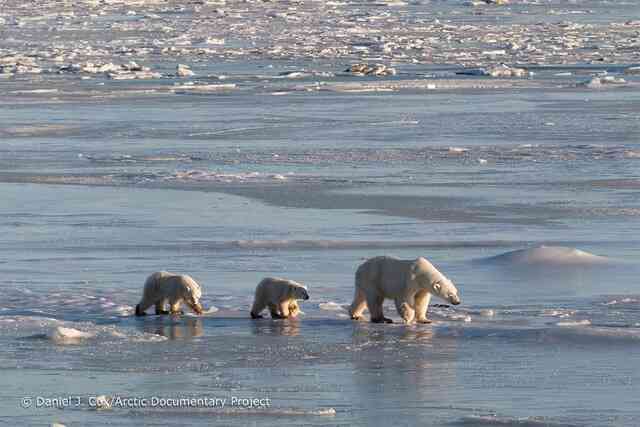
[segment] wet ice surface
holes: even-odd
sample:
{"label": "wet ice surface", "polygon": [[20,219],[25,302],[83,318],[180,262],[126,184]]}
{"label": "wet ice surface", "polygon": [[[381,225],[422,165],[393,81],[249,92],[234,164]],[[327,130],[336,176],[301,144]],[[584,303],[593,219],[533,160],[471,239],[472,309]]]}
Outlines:
{"label": "wet ice surface", "polygon": [[[401,242],[402,235],[436,230],[428,222],[339,210],[281,208],[241,197],[214,192],[4,183],[3,227],[15,240],[2,243],[4,284],[0,308],[0,363],[9,384],[3,391],[2,418],[8,423],[135,424],[142,413],[149,425],[176,422],[207,426],[213,421],[235,426],[258,422],[306,425],[387,423],[411,426],[428,416],[436,425],[602,425],[637,423],[637,351],[640,335],[636,265],[627,259],[634,241],[598,239],[564,242],[608,257],[605,264],[590,254],[550,247],[555,262],[547,265],[541,248],[519,251],[532,243],[513,240],[451,239],[432,231],[431,240]],[[345,306],[350,302],[354,269],[363,257],[389,252],[406,258],[425,253],[457,282],[464,300],[460,307],[431,307],[432,325],[377,325],[347,320]],[[211,312],[203,317],[131,317],[147,273],[161,268],[189,272],[205,289],[203,303]],[[297,320],[249,320],[248,314],[254,286],[263,275],[284,275],[308,284],[312,298],[302,304],[303,315]],[[270,408],[118,408],[94,411],[87,400],[96,395],[126,398],[214,398],[251,397],[272,399]],[[80,396],[83,404],[61,410],[44,408],[15,411],[21,396]],[[398,317],[389,304],[385,311],[398,322]],[[200,212],[185,221],[186,210]],[[566,231],[571,227],[551,227],[551,232]],[[166,196],[172,195],[174,203],[166,207]],[[571,261],[576,257],[587,261],[578,265]]]}
{"label": "wet ice surface", "polygon": [[[509,6],[459,1],[408,2],[37,2],[5,2],[0,14],[0,77],[0,269],[4,282],[0,299],[0,367],[6,385],[0,393],[0,422],[9,424],[126,425],[155,425],[260,425],[638,425],[640,319],[637,257],[639,222],[638,5],[633,2],[512,2]],[[407,258],[426,255],[459,286],[464,304],[456,307],[431,306],[432,325],[374,325],[347,320],[355,269],[363,259],[382,253]],[[204,288],[205,317],[131,317],[147,274],[161,269],[191,274]],[[248,313],[255,284],[266,275],[287,277],[308,284],[311,296],[299,320],[250,321]],[[96,411],[88,406],[89,396],[126,397],[270,398],[270,408],[124,408]],[[63,397],[81,396],[80,407],[19,409],[22,396]],[[384,312],[399,321],[391,304]]]}
{"label": "wet ice surface", "polygon": [[[40,318],[5,315],[0,323],[5,349],[2,360],[9,381],[19,376],[22,394],[55,396],[59,393],[79,395],[86,399],[97,394],[127,397],[270,397],[274,406],[263,410],[237,408],[151,409],[92,411],[87,404],[61,411],[42,409],[18,415],[22,421],[36,422],[52,419],[81,422],[130,424],[142,412],[151,424],[172,421],[206,425],[213,421],[240,425],[259,421],[317,425],[352,423],[365,425],[380,421],[410,425],[427,416],[436,424],[468,423],[478,417],[493,417],[510,425],[529,417],[543,425],[605,425],[612,422],[633,423],[637,421],[633,400],[637,379],[635,350],[640,343],[640,329],[606,324],[610,302],[606,298],[597,301],[557,304],[555,309],[545,309],[543,305],[494,306],[491,316],[471,306],[452,314],[448,308],[434,309],[432,326],[374,325],[342,319],[331,310],[318,311],[318,303],[309,302],[302,320],[250,321],[244,314],[231,311],[204,317],[160,318],[151,316],[141,321],[127,316],[100,326],[76,321],[64,324],[95,335],[80,342],[55,342],[31,333],[58,321]],[[630,301],[624,309],[628,310],[627,322],[639,320],[637,306]],[[59,313],[74,312],[74,306],[63,303]],[[8,410],[16,396],[10,395],[3,399]],[[460,321],[454,314],[462,314],[472,320]],[[589,326],[578,320],[587,317],[593,319]],[[630,397],[612,396],[618,389]],[[589,413],[576,409],[589,404]],[[37,303],[25,297],[25,302],[37,307]],[[47,351],[47,359],[36,356]]]}

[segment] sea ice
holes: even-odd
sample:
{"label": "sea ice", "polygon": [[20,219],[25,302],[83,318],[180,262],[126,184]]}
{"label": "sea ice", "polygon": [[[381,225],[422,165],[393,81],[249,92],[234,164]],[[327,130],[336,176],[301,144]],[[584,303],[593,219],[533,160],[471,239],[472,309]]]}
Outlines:
{"label": "sea ice", "polygon": [[81,331],[76,329],[59,326],[55,327],[47,334],[48,338],[57,344],[75,344],[79,343],[83,340],[95,337],[95,334]]}
{"label": "sea ice", "polygon": [[195,73],[191,70],[189,66],[182,64],[178,64],[176,68],[176,75],[179,77],[191,77],[195,75]]}

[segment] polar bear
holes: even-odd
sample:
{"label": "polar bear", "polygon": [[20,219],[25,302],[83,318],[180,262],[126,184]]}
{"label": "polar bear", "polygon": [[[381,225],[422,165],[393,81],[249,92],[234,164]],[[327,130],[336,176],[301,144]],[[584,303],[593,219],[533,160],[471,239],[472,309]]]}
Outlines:
{"label": "polar bear", "polygon": [[[161,271],[151,274],[146,280],[144,286],[143,296],[135,311],[136,316],[143,316],[149,307],[155,306],[155,314],[183,314],[180,308],[183,301],[197,314],[203,314],[203,308],[199,301],[202,294],[200,286],[194,279],[187,275],[182,275]],[[170,311],[165,311],[165,304],[168,300],[170,307]]]}
{"label": "polar bear", "polygon": [[295,317],[301,312],[296,299],[308,300],[309,296],[306,288],[301,284],[294,281],[280,278],[269,277],[262,279],[256,288],[254,302],[250,314],[253,319],[258,319],[263,317],[260,313],[268,306],[272,318],[277,319]]}
{"label": "polar bear", "polygon": [[383,314],[383,302],[385,298],[394,299],[397,311],[405,322],[409,323],[415,320],[420,323],[430,323],[426,315],[432,293],[454,305],[458,305],[461,301],[457,289],[453,283],[433,266],[427,259],[420,257],[415,260],[401,260],[393,257],[381,256],[369,259],[358,267],[355,277],[355,296],[349,310],[352,319],[356,320],[360,319],[363,311],[368,307],[371,317],[371,321],[375,323],[392,323],[391,319],[385,318]]}

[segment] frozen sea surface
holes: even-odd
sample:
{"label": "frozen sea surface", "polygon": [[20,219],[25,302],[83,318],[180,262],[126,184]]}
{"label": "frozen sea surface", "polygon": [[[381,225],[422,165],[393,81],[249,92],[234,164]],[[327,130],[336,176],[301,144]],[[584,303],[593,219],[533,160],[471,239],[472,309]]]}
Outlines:
{"label": "frozen sea surface", "polygon": [[[138,2],[39,2],[39,6],[10,0],[0,15],[0,77],[0,349],[0,424],[13,425],[250,425],[629,426],[640,425],[640,297],[638,251],[640,244],[640,121],[637,64],[638,5],[630,2],[514,2],[507,7],[454,1],[414,2]],[[384,309],[397,323],[379,326],[347,319],[355,269],[365,258],[384,254],[407,258],[426,256],[458,285],[463,304],[451,308],[433,299],[430,325],[402,325],[390,304]],[[132,317],[146,276],[157,269],[188,273],[203,285],[206,315]],[[298,320],[249,320],[254,285],[268,274],[307,283],[311,297]],[[353,75],[344,70],[354,63],[382,63],[397,70],[394,76]],[[496,78],[479,73],[502,64],[527,70],[527,78]],[[176,407],[167,403],[176,398],[210,399],[217,404]],[[92,398],[103,394],[112,408],[95,410]],[[176,64],[188,64],[196,76],[177,77]],[[254,408],[233,399],[255,398],[270,404]]]}
{"label": "frozen sea surface", "polygon": [[[639,421],[637,409],[640,320],[637,285],[639,269],[630,256],[637,242],[605,238],[566,242],[608,257],[604,260],[583,252],[545,247],[526,241],[467,236],[454,240],[455,234],[427,221],[338,209],[278,207],[248,198],[218,192],[30,184],[3,184],[2,229],[12,230],[2,245],[4,284],[0,308],[0,362],[8,387],[3,388],[0,414],[6,424],[132,424],[160,425],[171,422],[193,425],[278,423],[288,425],[414,425],[424,422],[434,425],[631,425]],[[459,285],[464,303],[457,307],[431,307],[432,325],[376,325],[348,320],[345,309],[353,293],[353,271],[364,258],[382,253],[408,257],[427,255]],[[147,273],[160,269],[188,272],[204,286],[206,316],[134,318],[132,312]],[[304,313],[298,320],[249,320],[248,315],[254,285],[265,275],[286,276],[308,284],[312,298],[301,306]],[[118,407],[96,411],[89,404],[96,394],[120,399],[231,398],[270,398],[269,408],[247,408],[229,403],[224,407]],[[20,408],[23,396],[49,398],[72,396],[81,400],[63,408]],[[562,234],[572,227],[540,224],[527,226]],[[499,227],[493,221],[477,227]],[[399,320],[389,304],[387,314]],[[539,252],[555,257],[552,263]]]}

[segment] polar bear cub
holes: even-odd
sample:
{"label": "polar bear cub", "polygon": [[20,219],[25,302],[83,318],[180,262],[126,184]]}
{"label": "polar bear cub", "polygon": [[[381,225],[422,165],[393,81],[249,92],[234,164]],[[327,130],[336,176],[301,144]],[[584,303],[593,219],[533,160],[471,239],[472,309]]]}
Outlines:
{"label": "polar bear cub", "polygon": [[369,259],[358,267],[355,277],[355,296],[349,310],[352,319],[356,320],[360,319],[364,310],[368,307],[371,317],[371,321],[377,323],[392,323],[391,319],[385,318],[383,314],[383,303],[385,298],[394,299],[397,311],[405,322],[409,323],[415,320],[420,323],[430,323],[427,317],[427,310],[432,294],[444,299],[454,305],[458,305],[461,301],[457,289],[453,283],[433,266],[427,259],[420,257],[415,260],[402,260],[392,257],[380,256]]}
{"label": "polar bear cub", "polygon": [[280,278],[266,277],[256,286],[254,302],[250,314],[253,319],[262,318],[261,312],[268,307],[273,319],[295,317],[301,312],[296,299],[308,300],[309,296],[306,288],[301,284],[294,281]]}
{"label": "polar bear cub", "polygon": [[[151,274],[146,280],[144,286],[143,296],[135,311],[136,316],[143,316],[149,307],[155,306],[155,314],[183,314],[180,308],[182,301],[193,310],[196,314],[203,314],[203,308],[199,301],[201,297],[202,293],[200,286],[194,279],[187,275],[182,275],[162,271]],[[167,301],[170,306],[170,311],[165,311],[165,305]]]}

